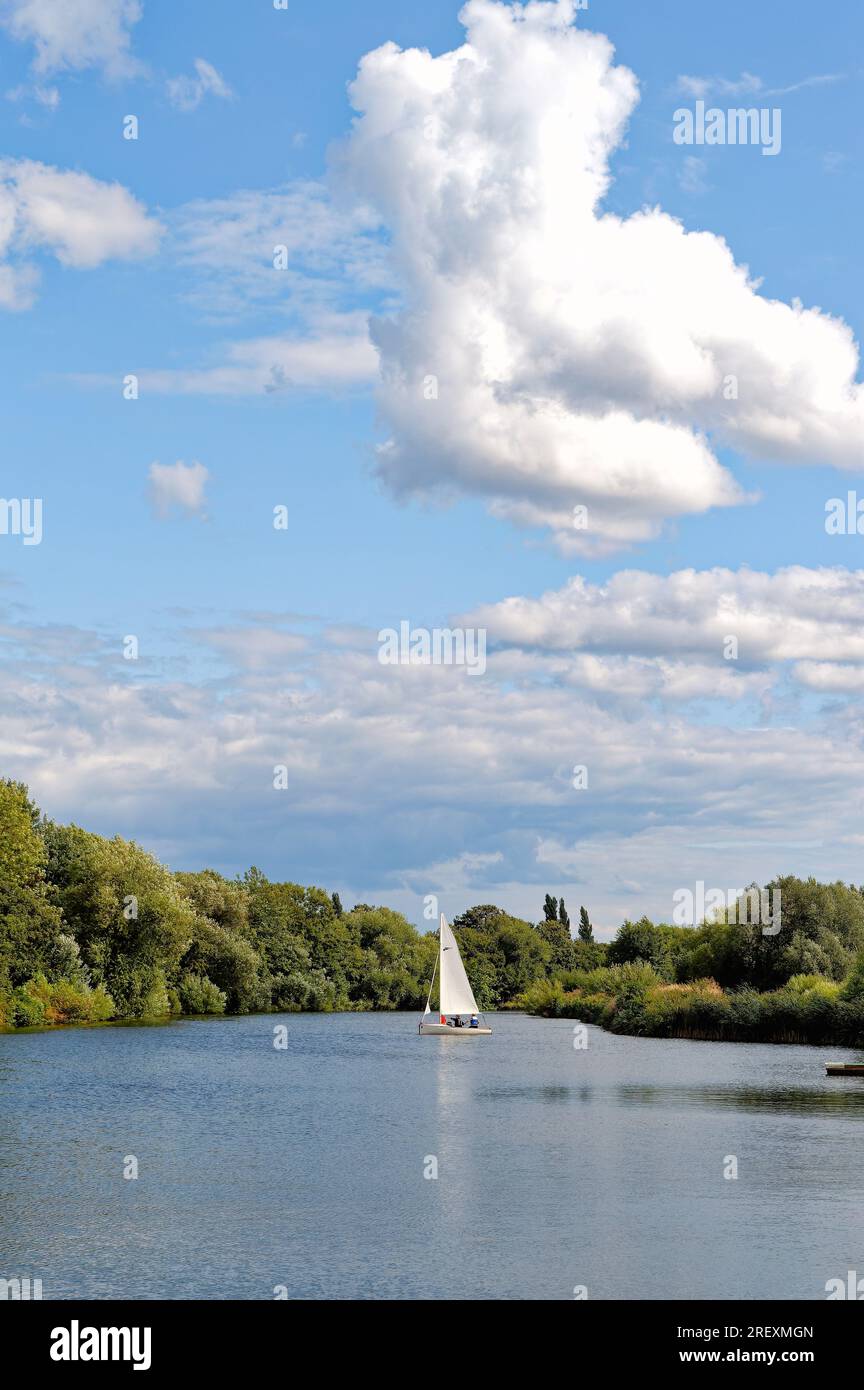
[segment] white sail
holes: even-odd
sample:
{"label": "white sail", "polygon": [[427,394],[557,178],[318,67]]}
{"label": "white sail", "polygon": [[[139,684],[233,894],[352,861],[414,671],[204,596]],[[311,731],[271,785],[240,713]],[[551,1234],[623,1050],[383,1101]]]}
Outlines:
{"label": "white sail", "polygon": [[461,959],[456,939],[443,914],[440,919],[440,1011],[442,1015],[474,1014],[479,1011]]}

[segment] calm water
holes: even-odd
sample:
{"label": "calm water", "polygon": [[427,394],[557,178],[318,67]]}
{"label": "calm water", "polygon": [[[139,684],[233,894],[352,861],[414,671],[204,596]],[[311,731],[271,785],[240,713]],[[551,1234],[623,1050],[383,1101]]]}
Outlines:
{"label": "calm water", "polygon": [[[298,1298],[572,1298],[574,1285],[586,1285],[591,1298],[823,1298],[826,1280],[864,1269],[864,1082],[824,1077],[825,1060],[861,1057],[845,1050],[615,1038],[591,1028],[588,1050],[574,1051],[572,1023],[497,1015],[490,1040],[419,1039],[414,1016],[402,1014],[260,1017],[0,1036],[0,1275],[42,1277],[45,1298],[271,1298],[278,1284]],[[288,1051],[272,1047],[277,1021],[288,1027]],[[122,1178],[125,1155],[139,1159],[138,1181]],[[722,1178],[726,1155],[738,1158],[738,1180]],[[437,1156],[438,1180],[423,1179],[426,1156]]]}

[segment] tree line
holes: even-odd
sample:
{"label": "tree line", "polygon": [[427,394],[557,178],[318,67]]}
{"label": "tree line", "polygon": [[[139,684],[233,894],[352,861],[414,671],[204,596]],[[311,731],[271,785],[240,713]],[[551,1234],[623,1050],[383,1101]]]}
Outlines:
{"label": "tree line", "polygon": [[[346,911],[337,893],[268,878],[255,867],[231,880],[214,871],[172,872],[134,841],[104,837],[42,817],[23,783],[0,779],[0,1027],[206,1014],[293,1011],[423,1009],[437,951],[436,933],[420,933],[399,912],[361,902]],[[536,925],[489,904],[471,907],[452,922],[480,1008],[524,1007],[535,1013],[582,1018],[623,1032],[702,1037],[760,1037],[771,1040],[864,1042],[864,887],[783,876],[766,886],[783,894],[782,930],[770,936],[735,907],[691,928],[646,919],[623,923],[612,943],[597,943],[587,909],[582,905],[574,938],[565,901],[547,894]]]}
{"label": "tree line", "polygon": [[[172,872],[133,841],[99,836],[76,825],[60,825],[42,816],[23,784],[5,779],[0,782],[0,1027],[16,1027],[129,1018],[268,1011],[423,1009],[437,951],[436,934],[421,934],[397,911],[361,903],[346,912],[338,894],[293,883],[272,881],[255,867],[231,880],[208,868],[197,873]],[[572,942],[564,904],[536,926],[489,905],[472,908],[454,922],[480,1007],[491,1009],[509,1004],[531,984],[560,970],[602,964],[604,948],[589,940]]]}
{"label": "tree line", "polygon": [[541,1016],[576,1018],[624,1034],[727,1040],[864,1045],[864,887],[785,876],[774,879],[765,889],[783,900],[782,924],[777,932],[764,932],[760,923],[747,920],[746,897],[694,927],[655,924],[646,917],[622,925],[598,968],[563,969],[542,980],[538,978],[519,996],[518,1005]]}

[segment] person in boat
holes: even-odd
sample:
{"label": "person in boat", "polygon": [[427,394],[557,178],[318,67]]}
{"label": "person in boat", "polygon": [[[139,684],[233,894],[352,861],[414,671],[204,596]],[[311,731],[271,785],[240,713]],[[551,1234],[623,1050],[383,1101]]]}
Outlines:
{"label": "person in boat", "polygon": [[470,1028],[479,1028],[479,1023],[478,1016],[474,1013],[471,1017],[469,1025]]}
{"label": "person in boat", "polygon": [[461,1016],[456,1015],[453,1020],[453,1026],[457,1028],[463,1027]]}

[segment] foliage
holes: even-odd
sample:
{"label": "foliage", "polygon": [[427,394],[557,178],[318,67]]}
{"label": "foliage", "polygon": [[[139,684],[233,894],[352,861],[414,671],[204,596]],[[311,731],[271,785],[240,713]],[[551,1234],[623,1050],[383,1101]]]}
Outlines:
{"label": "foliage", "polygon": [[86,1023],[106,1021],[114,1016],[114,1002],[101,986],[93,990],[72,981],[63,980],[49,982],[44,975],[40,974],[12,991],[6,1026],[23,1027],[51,1024]]}
{"label": "foliage", "polygon": [[177,989],[183,1013],[203,1015],[224,1013],[227,1000],[226,994],[205,976],[188,971],[179,980]]}
{"label": "foliage", "polygon": [[108,840],[73,825],[65,828],[50,824],[43,830],[48,853],[47,871],[68,932],[75,938],[84,964],[95,984],[102,984],[115,1001],[118,1013],[125,1017],[141,1017],[169,1012],[167,986],[173,981],[200,920],[177,879],[137,844],[117,838]]}
{"label": "foliage", "polygon": [[5,993],[49,966],[52,952],[58,950],[62,926],[61,914],[52,900],[46,874],[47,856],[45,844],[39,828],[39,813],[23,784],[8,780],[0,780],[0,994]]}
{"label": "foliage", "polygon": [[[492,905],[485,904],[471,909],[454,919],[453,927],[480,1009],[495,1008],[512,1000],[537,978],[547,972],[553,949],[538,929]],[[560,932],[562,927],[556,922],[553,929]]]}
{"label": "foliage", "polygon": [[[137,844],[43,821],[22,783],[0,780],[0,1027],[18,1027],[176,1014],[300,1010],[420,1009],[425,1001],[439,946],[435,932],[421,934],[397,912],[363,903],[346,912],[338,893],[268,878],[256,868],[231,881],[213,870],[172,873]],[[766,886],[783,898],[779,932],[765,932],[736,908],[691,928],[654,923],[646,917],[624,923],[610,944],[595,942],[587,909],[580,907],[578,940],[572,939],[565,901],[546,894],[542,921],[535,926],[489,903],[470,907],[452,923],[480,1008],[522,1007],[541,1016],[576,1017],[621,1032],[654,1036],[864,1043],[864,889],[785,877]]]}
{"label": "foliage", "polygon": [[843,986],[819,976],[797,975],[777,990],[761,992],[749,986],[725,992],[715,979],[705,978],[685,983],[670,983],[660,979],[651,965],[632,962],[624,965],[588,972],[577,972],[558,980],[537,982],[523,993],[518,1003],[531,1013],[549,1017],[570,1017],[600,1024],[614,1032],[658,1037],[864,1046],[864,974],[857,965]]}

